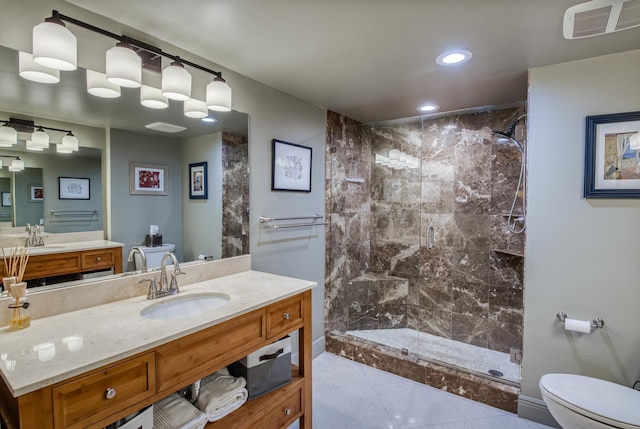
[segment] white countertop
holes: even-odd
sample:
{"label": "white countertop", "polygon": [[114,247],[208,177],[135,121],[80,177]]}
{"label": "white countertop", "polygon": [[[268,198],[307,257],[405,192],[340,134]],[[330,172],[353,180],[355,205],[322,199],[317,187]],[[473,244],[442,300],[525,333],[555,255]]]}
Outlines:
{"label": "white countertop", "polygon": [[[217,324],[310,289],[316,286],[314,282],[255,271],[248,271],[182,286],[180,295],[150,300],[141,296],[31,321],[31,327],[17,331],[9,331],[6,326],[0,330],[0,374],[12,393],[16,397],[119,360]],[[204,292],[217,292],[229,295],[231,299],[227,304],[210,312],[182,319],[160,320],[146,319],[139,315],[142,309],[165,300]]]}
{"label": "white countertop", "polygon": [[[100,249],[118,247],[124,247],[123,243],[106,240],[86,240],[88,241],[83,241],[59,243],[46,244],[45,246],[39,246],[27,247],[29,254],[33,256],[37,255],[52,254]],[[4,255],[9,256],[11,248],[4,247]],[[2,254],[0,251],[0,259],[4,259]]]}

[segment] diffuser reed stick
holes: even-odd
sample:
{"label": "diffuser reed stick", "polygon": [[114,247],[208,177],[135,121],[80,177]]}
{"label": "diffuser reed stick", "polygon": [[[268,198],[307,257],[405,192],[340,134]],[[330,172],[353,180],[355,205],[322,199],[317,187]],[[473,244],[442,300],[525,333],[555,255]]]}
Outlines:
{"label": "diffuser reed stick", "polygon": [[13,307],[13,312],[11,323],[20,323],[20,298],[24,297],[26,293],[26,284],[22,282],[29,257],[29,250],[23,247],[11,248],[8,258],[3,247],[2,251],[4,259],[5,273],[12,277],[16,277],[16,283],[10,286],[11,294],[13,295],[15,303]]}

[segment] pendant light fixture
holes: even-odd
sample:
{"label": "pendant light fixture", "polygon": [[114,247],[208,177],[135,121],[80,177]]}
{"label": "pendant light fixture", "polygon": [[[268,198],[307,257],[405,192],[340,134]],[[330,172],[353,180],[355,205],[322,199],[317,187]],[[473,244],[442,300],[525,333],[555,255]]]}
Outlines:
{"label": "pendant light fixture", "polygon": [[142,59],[132,48],[127,42],[120,42],[114,47],[110,49],[106,52],[106,77],[108,82],[124,87],[137,88],[141,86],[142,74]]}
{"label": "pendant light fixture", "polygon": [[155,109],[166,109],[169,105],[168,99],[163,95],[161,89],[146,85],[142,85],[140,89],[140,95],[141,103],[143,106]]}
{"label": "pendant light fixture", "polygon": [[36,25],[33,29],[33,60],[37,63],[53,69],[69,71],[77,69],[77,38],[69,31],[55,10],[52,17],[45,19],[45,22]]}
{"label": "pendant light fixture", "polygon": [[23,171],[25,167],[24,162],[18,157],[12,161],[12,162],[10,166],[8,167],[9,171]]}
{"label": "pendant light fixture", "polygon": [[11,147],[17,143],[17,131],[7,123],[4,126],[0,127],[0,147]]}
{"label": "pendant light fixture", "polygon": [[216,111],[231,111],[231,106],[232,90],[223,78],[218,76],[206,86],[206,101],[208,109]]}
{"label": "pendant light fixture", "polygon": [[169,99],[180,101],[185,101],[191,99],[191,91],[192,79],[191,75],[184,67],[178,56],[172,63],[162,71],[162,94]]}
{"label": "pendant light fixture", "polygon": [[87,91],[92,95],[103,98],[116,98],[121,96],[121,87],[111,83],[106,79],[106,75],[102,73],[87,69],[86,71]]}
{"label": "pendant light fixture", "polygon": [[[63,153],[69,153],[74,152],[79,150],[79,142],[77,138],[73,134],[70,130],[68,134],[63,137],[61,143],[57,145],[57,151]],[[62,152],[63,149],[66,152]]]}
{"label": "pendant light fixture", "polygon": [[50,84],[60,82],[60,72],[59,70],[43,66],[33,61],[33,55],[19,50],[19,75],[25,79],[36,82]]}
{"label": "pendant light fixture", "polygon": [[209,113],[205,102],[194,98],[184,101],[184,115],[188,117],[193,118],[201,119],[207,117]]}
{"label": "pendant light fixture", "polygon": [[36,131],[32,132],[31,139],[32,146],[40,148],[45,149],[49,147],[50,140],[49,136],[42,127],[38,127]]}

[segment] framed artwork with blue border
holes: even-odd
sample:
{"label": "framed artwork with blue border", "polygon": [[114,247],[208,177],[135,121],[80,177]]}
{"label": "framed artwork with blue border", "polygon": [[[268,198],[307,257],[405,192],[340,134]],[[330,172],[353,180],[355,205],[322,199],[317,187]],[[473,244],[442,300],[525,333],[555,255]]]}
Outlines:
{"label": "framed artwork with blue border", "polygon": [[189,164],[189,199],[208,199],[208,189],[207,166],[207,162],[201,162]]}
{"label": "framed artwork with blue border", "polygon": [[272,191],[282,191],[311,192],[311,176],[312,154],[312,148],[275,139],[272,139]]}
{"label": "framed artwork with blue border", "polygon": [[585,150],[585,169],[584,198],[640,198],[640,111],[623,113],[596,115],[586,117]]}

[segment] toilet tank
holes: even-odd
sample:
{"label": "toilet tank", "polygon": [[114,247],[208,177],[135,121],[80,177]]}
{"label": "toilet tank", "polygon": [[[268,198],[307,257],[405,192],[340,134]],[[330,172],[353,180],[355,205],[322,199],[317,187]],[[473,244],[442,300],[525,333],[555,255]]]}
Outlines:
{"label": "toilet tank", "polygon": [[[172,253],[175,248],[175,244],[167,244],[160,246],[150,247],[142,246],[138,246],[141,248],[145,255],[147,263],[147,269],[150,270],[156,268],[160,268],[163,256],[167,253]],[[142,270],[142,262],[139,253],[135,253],[134,256],[135,262],[135,266],[136,270]],[[172,264],[171,260],[169,260],[168,265]]]}

